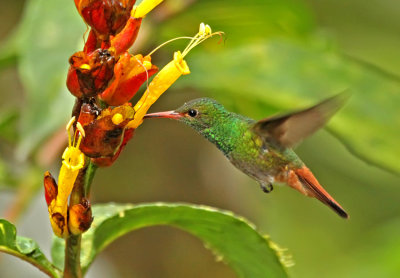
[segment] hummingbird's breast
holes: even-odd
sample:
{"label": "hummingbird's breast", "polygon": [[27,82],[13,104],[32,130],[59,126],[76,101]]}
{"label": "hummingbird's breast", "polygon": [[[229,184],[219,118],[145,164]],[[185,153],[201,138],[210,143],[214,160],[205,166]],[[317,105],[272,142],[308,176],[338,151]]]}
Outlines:
{"label": "hummingbird's breast", "polygon": [[276,176],[281,174],[291,163],[291,160],[286,157],[283,152],[271,144],[269,144],[262,138],[250,130],[243,133],[241,143],[236,145],[236,146],[228,156],[232,164],[246,174],[258,181],[267,181],[272,182]]}

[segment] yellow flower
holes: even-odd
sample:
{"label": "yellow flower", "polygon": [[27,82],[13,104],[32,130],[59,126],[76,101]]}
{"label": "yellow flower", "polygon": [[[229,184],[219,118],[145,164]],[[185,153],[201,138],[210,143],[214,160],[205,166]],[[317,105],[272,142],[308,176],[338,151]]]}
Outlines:
{"label": "yellow flower", "polygon": [[162,2],[164,1],[162,0],[143,0],[137,7],[132,9],[131,16],[135,18],[142,18],[146,15],[153,9]]}
{"label": "yellow flower", "polygon": [[84,168],[85,160],[85,156],[79,149],[80,142],[85,135],[84,131],[80,123],[77,123],[76,127],[79,134],[77,143],[75,142],[76,132],[74,135],[72,140],[70,131],[71,127],[75,121],[75,117],[73,117],[67,125],[66,129],[68,133],[68,146],[65,150],[62,156],[62,164],[59,175],[58,181],[57,196],[50,203],[48,208],[50,221],[53,231],[58,237],[65,237],[69,234],[67,222],[68,218],[68,199],[71,192],[80,169]]}
{"label": "yellow flower", "polygon": [[143,118],[152,104],[182,75],[186,75],[190,73],[189,68],[184,58],[192,49],[205,40],[217,34],[220,35],[224,33],[218,32],[212,33],[210,26],[203,23],[200,24],[199,32],[193,37],[188,45],[182,53],[178,51],[174,53],[173,60],[164,67],[154,78],[141,98],[134,107],[135,113],[134,120],[128,123],[127,128],[136,128],[143,122]]}

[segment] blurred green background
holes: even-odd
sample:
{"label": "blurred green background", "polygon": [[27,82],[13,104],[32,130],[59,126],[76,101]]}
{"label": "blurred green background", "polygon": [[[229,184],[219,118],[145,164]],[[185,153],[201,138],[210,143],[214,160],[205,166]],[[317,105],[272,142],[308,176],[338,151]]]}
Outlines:
{"label": "blurred green background", "polygon": [[[400,35],[400,3],[388,0],[350,1],[319,0],[289,1],[257,0],[245,1],[171,1],[167,0],[146,18],[138,40],[132,49],[132,53],[147,53],[161,42],[176,36],[195,34],[201,20],[226,33],[226,38],[222,45],[210,40],[186,57],[193,74],[181,78],[154,106],[151,111],[170,110],[195,97],[208,96],[216,98],[232,110],[258,119],[280,111],[298,109],[346,89],[354,94],[348,105],[336,116],[326,130],[320,131],[297,148],[297,152],[323,185],[350,214],[349,221],[341,219],[317,201],[306,198],[286,187],[278,187],[269,195],[263,194],[255,182],[234,168],[212,145],[185,126],[166,120],[145,121],[114,166],[97,171],[92,191],[92,203],[114,202],[135,203],[159,201],[203,204],[232,211],[248,219],[292,255],[296,264],[289,269],[290,277],[400,277],[400,178],[396,172],[400,172],[400,112],[398,105],[400,98]],[[43,246],[49,246],[51,233],[41,186],[42,173],[49,169],[55,175],[59,166],[60,138],[54,135],[66,122],[74,101],[63,86],[69,56],[82,47],[82,35],[85,29],[71,1],[52,0],[10,1],[1,0],[0,5],[0,97],[0,216],[14,218],[20,234],[34,238]],[[194,237],[178,230],[166,227],[156,227],[133,232],[108,247],[88,275],[100,277],[235,277],[234,272],[221,262]],[[0,277],[25,277],[15,269],[26,270],[17,259],[0,256]],[[183,48],[186,42],[178,42],[165,48],[153,57],[153,63],[161,66],[170,60],[174,50]]]}

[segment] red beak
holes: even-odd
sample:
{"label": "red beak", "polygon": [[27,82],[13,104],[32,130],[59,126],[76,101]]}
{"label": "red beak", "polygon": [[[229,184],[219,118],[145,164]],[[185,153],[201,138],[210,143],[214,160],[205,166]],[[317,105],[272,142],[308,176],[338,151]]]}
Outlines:
{"label": "red beak", "polygon": [[147,118],[165,118],[178,119],[184,116],[183,115],[183,114],[173,111],[166,111],[165,112],[161,112],[155,113],[147,114],[143,117],[146,119]]}

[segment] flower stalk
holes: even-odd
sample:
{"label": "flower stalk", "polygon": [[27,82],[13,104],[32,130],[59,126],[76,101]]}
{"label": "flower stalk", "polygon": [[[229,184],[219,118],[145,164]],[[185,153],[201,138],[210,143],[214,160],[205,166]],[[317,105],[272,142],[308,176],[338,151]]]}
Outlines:
{"label": "flower stalk", "polygon": [[[64,273],[64,278],[79,278],[83,277],[82,274],[80,259],[81,247],[81,240],[82,234],[80,233],[78,234],[72,234],[65,239],[65,250]],[[79,173],[74,185],[70,198],[70,206],[80,205],[82,199],[85,199],[89,197],[90,189],[94,176],[96,172],[97,168],[93,163],[89,162],[87,166],[83,169]]]}

